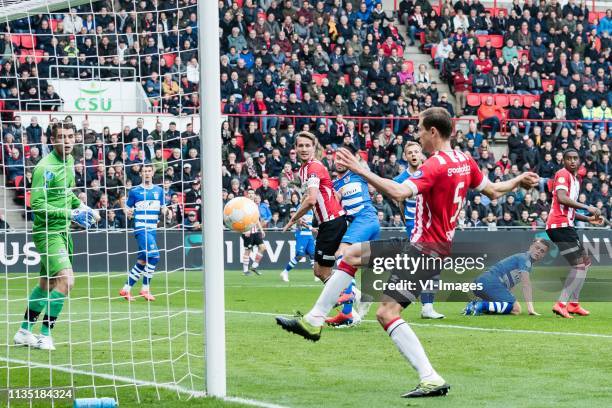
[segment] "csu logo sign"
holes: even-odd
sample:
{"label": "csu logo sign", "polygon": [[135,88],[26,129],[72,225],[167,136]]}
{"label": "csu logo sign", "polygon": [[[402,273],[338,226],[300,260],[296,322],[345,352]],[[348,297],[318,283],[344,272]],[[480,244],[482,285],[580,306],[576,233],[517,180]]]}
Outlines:
{"label": "csu logo sign", "polygon": [[80,96],[75,101],[75,107],[77,111],[98,111],[107,112],[111,110],[112,106],[112,99],[109,97],[104,97],[109,88],[103,89],[100,83],[95,82],[91,82],[85,87],[79,88]]}

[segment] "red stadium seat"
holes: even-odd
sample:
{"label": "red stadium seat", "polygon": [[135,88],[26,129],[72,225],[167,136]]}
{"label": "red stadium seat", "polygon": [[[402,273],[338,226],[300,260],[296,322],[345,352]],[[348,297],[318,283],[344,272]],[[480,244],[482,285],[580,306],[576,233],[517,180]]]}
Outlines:
{"label": "red stadium seat", "polygon": [[431,55],[432,59],[435,57],[437,49],[437,46],[433,45],[435,46],[432,46],[431,51]]}
{"label": "red stadium seat", "polygon": [[486,41],[490,39],[489,37],[491,37],[488,35],[478,35],[476,36],[478,41],[479,47],[484,47],[486,43]]}
{"label": "red stadium seat", "polygon": [[530,108],[533,104],[534,101],[539,100],[539,96],[535,95],[523,95],[523,106],[526,108]]}
{"label": "red stadium seat", "polygon": [[432,8],[435,12],[436,10],[437,15],[440,16],[441,9],[440,5],[432,5]]}
{"label": "red stadium seat", "polygon": [[414,65],[413,61],[409,60],[405,60],[404,62],[407,66],[408,68],[408,72],[414,73]]}
{"label": "red stadium seat", "polygon": [[29,49],[34,49],[36,46],[36,37],[30,34],[24,34],[26,35],[21,35],[21,47]]}
{"label": "red stadium seat", "polygon": [[490,35],[488,36],[491,41],[491,43],[492,47],[501,49],[502,47],[503,49],[503,36],[501,35]]}
{"label": "red stadium seat", "polygon": [[10,34],[10,39],[14,46],[18,46],[17,47],[21,45],[21,36],[17,34],[12,34],[11,36]]}
{"label": "red stadium seat", "polygon": [[327,78],[327,74],[314,74],[312,75],[312,79],[319,87],[322,83],[323,78]]}
{"label": "red stadium seat", "polygon": [[425,43],[425,33],[424,31],[419,33],[419,40],[422,45],[426,44]]}
{"label": "red stadium seat", "polygon": [[166,65],[167,67],[171,67],[173,64],[176,58],[176,54],[172,53],[168,53],[170,54],[163,54],[162,56],[165,61],[166,61]]}
{"label": "red stadium seat", "polygon": [[500,49],[496,49],[496,54],[497,58],[500,58],[502,55],[502,50]]}
{"label": "red stadium seat", "polygon": [[166,161],[172,154],[172,149],[168,148],[164,148],[163,151],[163,156]]}
{"label": "red stadium seat", "polygon": [[529,50],[518,50],[518,55],[519,61],[521,60],[523,55],[526,55],[528,58],[529,60]]}
{"label": "red stadium seat", "polygon": [[345,83],[346,85],[350,85],[350,76],[347,74],[345,74],[344,77]]}
{"label": "red stadium seat", "polygon": [[547,91],[549,85],[553,85],[554,88],[555,82],[554,78],[553,80],[542,79],[541,81],[542,83],[542,87],[543,91]]}
{"label": "red stadium seat", "polygon": [[479,94],[480,96],[480,103],[485,105],[487,98],[491,96],[495,101],[495,94]]}
{"label": "red stadium seat", "polygon": [[366,163],[368,160],[368,152],[363,150],[360,150],[359,153],[363,161],[364,160]]}
{"label": "red stadium seat", "polygon": [[59,20],[55,19],[50,19],[52,20],[49,20],[50,27],[53,33],[55,33]]}
{"label": "red stadium seat", "polygon": [[244,140],[242,135],[240,134],[236,134],[236,144],[243,149],[244,149]]}
{"label": "red stadium seat", "polygon": [[31,193],[30,191],[26,191],[25,196],[25,202],[26,208],[31,208]]}
{"label": "red stadium seat", "polygon": [[279,185],[279,178],[277,177],[270,177],[268,178],[269,182],[269,186],[274,189],[278,189]]}
{"label": "red stadium seat", "polygon": [[255,190],[262,186],[262,181],[259,179],[253,178],[249,178],[249,183],[252,189],[253,188]]}
{"label": "red stadium seat", "polygon": [[496,94],[495,97],[495,104],[499,106],[504,108],[506,107],[510,104],[508,96],[504,94]]}
{"label": "red stadium seat", "polygon": [[476,107],[480,106],[481,102],[480,101],[480,94],[474,93],[468,93],[466,100],[468,106],[472,107]]}
{"label": "red stadium seat", "polygon": [[178,202],[181,206],[182,204],[183,206],[185,197],[184,193],[175,193],[177,194]]}
{"label": "red stadium seat", "polygon": [[397,53],[398,57],[403,58],[404,54],[404,49],[400,46],[398,46],[397,49]]}
{"label": "red stadium seat", "polygon": [[19,175],[15,177],[14,182],[15,187],[19,187],[21,184],[23,180],[23,176]]}

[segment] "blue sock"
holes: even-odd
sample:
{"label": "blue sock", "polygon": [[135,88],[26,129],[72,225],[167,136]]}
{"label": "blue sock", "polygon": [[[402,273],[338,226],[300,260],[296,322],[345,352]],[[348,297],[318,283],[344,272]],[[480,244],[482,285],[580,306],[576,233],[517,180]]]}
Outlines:
{"label": "blue sock", "polygon": [[128,278],[126,284],[130,286],[131,288],[139,280],[141,275],[143,274],[145,270],[145,266],[137,262],[129,272],[128,274]]}
{"label": "blue sock", "polygon": [[424,292],[420,294],[421,303],[424,305],[430,303],[428,304],[432,304],[434,301],[434,296],[435,296],[433,292]]}
{"label": "blue sock", "polygon": [[285,271],[289,272],[290,271],[295,267],[298,262],[297,256],[293,258],[288,262],[288,263],[285,268]]}
{"label": "blue sock", "polygon": [[476,310],[481,312],[489,314],[509,314],[513,307],[513,302],[495,302],[481,301],[476,304]]}
{"label": "blue sock", "polygon": [[[343,305],[342,313],[344,314],[348,314],[352,313],[353,306],[353,302],[351,302]],[[353,290],[353,286],[355,285],[355,280],[353,280],[349,286],[345,289],[344,293],[347,294],[352,294]]]}

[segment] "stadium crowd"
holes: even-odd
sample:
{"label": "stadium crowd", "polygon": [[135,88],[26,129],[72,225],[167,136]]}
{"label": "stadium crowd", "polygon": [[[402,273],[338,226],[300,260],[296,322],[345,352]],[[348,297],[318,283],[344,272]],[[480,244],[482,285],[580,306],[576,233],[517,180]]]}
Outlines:
{"label": "stadium crowd", "polygon": [[[593,20],[587,7],[572,0],[563,6],[555,0],[514,2],[511,9],[488,10],[477,0],[448,1],[435,8],[426,0],[401,0],[397,20],[382,10],[381,0],[310,1],[306,0],[219,0],[221,107],[228,120],[222,124],[224,201],[253,189],[266,227],[281,228],[301,198],[296,172],[299,164],[292,146],[297,132],[307,129],[315,133],[323,148],[323,163],[334,176],[334,149],[351,143],[374,172],[392,178],[406,167],[402,149],[407,141],[419,141],[416,128],[418,112],[432,106],[446,107],[453,116],[477,113],[467,132],[457,131],[453,146],[471,154],[491,180],[504,179],[530,168],[543,178],[540,187],[531,191],[517,190],[499,203],[472,193],[459,217],[459,227],[503,228],[544,226],[551,200],[548,182],[561,165],[561,151],[572,146],[582,155],[580,200],[598,207],[610,219],[612,199],[609,189],[612,166],[610,162],[611,81],[612,9],[603,18]],[[139,79],[153,103],[163,111],[176,114],[197,112],[197,24],[194,1],[162,2],[155,1],[114,5],[97,2],[53,15],[59,36],[48,32],[50,19],[39,16],[11,23],[10,32],[33,32],[43,36],[36,46],[44,52],[37,66],[32,56],[17,62],[6,53],[11,41],[0,42],[0,94],[8,111],[32,107],[27,103],[43,93],[54,95],[43,109],[57,109],[60,97],[43,80],[55,74],[45,64],[90,64],[88,73],[64,71],[83,79],[98,79],[100,65],[113,68],[127,64],[138,68],[136,77],[123,76],[123,80]],[[129,224],[118,209],[128,187],[140,183],[138,173],[142,159],[152,160],[156,170],[156,181],[163,184],[172,208],[167,224],[196,230],[201,226],[199,187],[200,148],[197,135],[187,127],[116,129],[89,129],[87,122],[79,125],[75,169],[82,199],[95,208],[108,209],[100,228],[122,228]],[[12,118],[2,124],[3,159],[9,183],[21,176],[27,190],[32,165],[48,152],[48,130]],[[431,78],[429,66],[416,66],[402,57],[406,48],[419,41],[457,98],[455,107]],[[373,200],[383,226],[402,226],[398,207],[381,195],[373,192]],[[507,150],[496,158],[492,146],[501,130],[507,137]],[[493,44],[493,38],[481,40],[482,36],[502,36],[502,44]],[[473,94],[484,97],[476,105],[469,102]],[[525,96],[533,96],[527,109]],[[79,13],[86,13],[79,26]],[[169,66],[167,54],[175,57]]]}

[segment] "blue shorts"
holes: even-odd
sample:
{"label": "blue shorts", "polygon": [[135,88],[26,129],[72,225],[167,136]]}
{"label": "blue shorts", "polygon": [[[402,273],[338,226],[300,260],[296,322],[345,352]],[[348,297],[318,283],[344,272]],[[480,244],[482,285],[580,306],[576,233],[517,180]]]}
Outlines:
{"label": "blue shorts", "polygon": [[380,237],[380,227],[378,219],[369,216],[367,217],[355,217],[350,223],[347,230],[342,238],[341,242],[350,244],[378,240]]}
{"label": "blue shorts", "polygon": [[484,289],[480,290],[473,290],[474,294],[483,300],[488,301],[513,303],[517,300],[510,291],[495,275],[483,274],[474,281],[476,283],[481,283]]}
{"label": "blue shorts", "polygon": [[135,236],[138,243],[138,252],[137,259],[145,261],[152,258],[159,258],[160,255],[156,240],[156,231],[138,231]]}
{"label": "blue shorts", "polygon": [[304,236],[296,236],[296,258],[300,258],[308,254],[310,257],[314,257],[315,251],[315,241],[312,235],[308,235]]}

